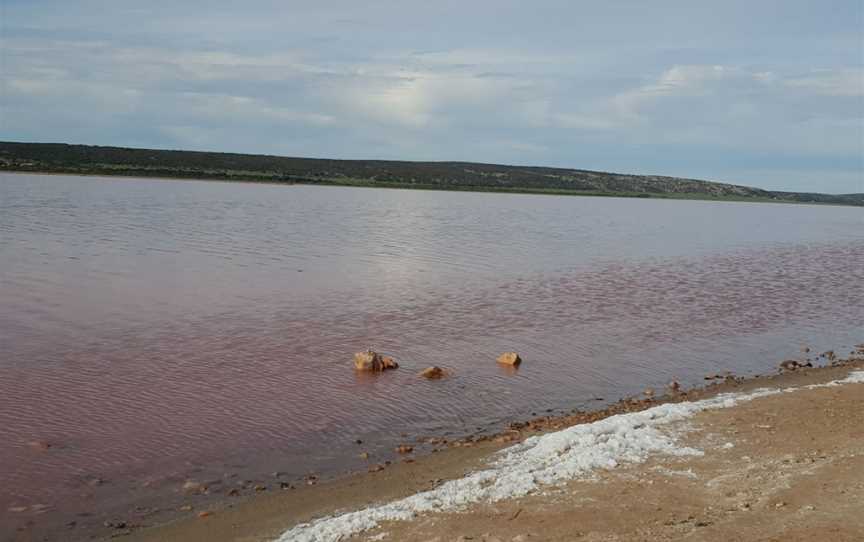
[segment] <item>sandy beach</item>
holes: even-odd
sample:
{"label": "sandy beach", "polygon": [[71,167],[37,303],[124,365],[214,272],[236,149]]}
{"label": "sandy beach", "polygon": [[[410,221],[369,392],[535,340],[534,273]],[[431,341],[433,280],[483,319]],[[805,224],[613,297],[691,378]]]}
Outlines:
{"label": "sandy beach", "polygon": [[[622,401],[617,412],[593,413],[591,417],[685,405],[731,397],[746,399],[705,409],[659,428],[674,446],[665,452],[649,453],[640,461],[623,460],[614,468],[589,469],[560,484],[546,484],[524,496],[470,504],[455,510],[419,514],[409,521],[383,521],[371,529],[342,534],[344,540],[440,541],[463,540],[505,541],[544,540],[860,540],[864,537],[864,386],[849,375],[860,377],[864,359],[853,356],[850,360],[827,367],[805,369],[746,380],[731,379],[669,398]],[[114,533],[132,541],[199,540],[336,540],[340,531],[305,529],[301,524],[325,517],[332,524],[348,512],[371,508],[434,489],[486,469],[507,448],[533,437],[563,433],[572,421],[591,421],[579,414],[573,418],[541,420],[507,436],[454,445],[433,454],[336,481],[288,490],[264,492],[253,498],[215,508],[190,509],[187,518],[166,525]]]}

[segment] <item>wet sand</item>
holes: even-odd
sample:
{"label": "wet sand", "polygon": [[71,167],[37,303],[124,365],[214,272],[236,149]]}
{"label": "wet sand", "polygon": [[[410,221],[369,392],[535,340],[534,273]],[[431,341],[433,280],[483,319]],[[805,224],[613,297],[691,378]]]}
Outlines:
{"label": "wet sand", "polygon": [[[427,514],[409,522],[392,522],[353,538],[359,540],[592,540],[815,540],[864,540],[864,385],[853,384],[764,397],[727,409],[701,412],[693,417],[683,443],[706,451],[705,456],[684,458],[656,457],[646,463],[597,472],[591,480],[576,480],[551,492],[490,504],[473,505],[466,513]],[[489,438],[449,445],[443,450],[409,462],[394,463],[382,470],[300,488],[264,491],[252,498],[199,509],[191,499],[185,518],[166,525],[130,530],[117,528],[114,533],[132,541],[181,540],[199,541],[272,540],[296,524],[334,513],[348,511],[410,495],[480,468],[494,451],[531,435],[615,413],[647,408],[663,401],[698,400],[726,391],[748,391],[763,387],[795,387],[843,378],[852,370],[864,368],[864,359],[858,357],[833,367],[816,368],[745,380],[731,378],[675,397],[625,401],[605,411],[562,418],[544,418],[508,433],[506,438]]]}

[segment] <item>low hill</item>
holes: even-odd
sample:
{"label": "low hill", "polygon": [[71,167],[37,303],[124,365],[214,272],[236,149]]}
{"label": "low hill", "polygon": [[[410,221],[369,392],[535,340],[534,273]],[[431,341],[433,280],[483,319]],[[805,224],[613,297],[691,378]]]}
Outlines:
{"label": "low hill", "polygon": [[623,174],[564,168],[514,166],[463,162],[418,162],[371,160],[335,160],[227,153],[142,149],[64,144],[0,142],[0,170],[105,175],[139,176],[392,187],[463,190],[526,192],[643,197],[662,197],[832,203],[837,204],[864,205],[864,194],[836,195],[769,191],[740,185],[664,176]]}

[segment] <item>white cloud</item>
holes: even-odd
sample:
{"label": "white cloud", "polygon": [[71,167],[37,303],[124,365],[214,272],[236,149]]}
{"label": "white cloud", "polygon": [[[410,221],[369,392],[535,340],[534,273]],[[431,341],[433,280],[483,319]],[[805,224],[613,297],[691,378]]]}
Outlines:
{"label": "white cloud", "polygon": [[718,83],[732,79],[739,78],[754,80],[753,74],[748,74],[737,68],[718,65],[676,65],[663,72],[656,81],[645,85],[616,94],[612,99],[612,107],[621,117],[633,120],[638,118],[643,107],[661,99],[682,96],[695,96],[707,94],[715,90]]}
{"label": "white cloud", "polygon": [[513,92],[512,84],[505,80],[447,71],[438,72],[426,71],[408,72],[404,71],[370,70],[366,68],[361,76],[351,78],[347,85],[331,89],[330,98],[342,104],[347,111],[379,122],[400,124],[409,127],[443,126],[457,118],[460,112],[468,111],[474,113],[485,111]]}
{"label": "white cloud", "polygon": [[330,125],[336,122],[336,118],[330,115],[294,110],[287,108],[270,105],[250,97],[244,96],[220,95],[196,93],[183,93],[179,96],[183,99],[182,109],[196,116],[215,118],[226,118],[235,122],[252,123],[263,121],[268,122],[300,122],[319,126]]}
{"label": "white cloud", "polygon": [[835,70],[815,70],[805,75],[787,78],[783,83],[788,87],[811,92],[818,95],[831,96],[864,96],[864,69],[850,69]]}
{"label": "white cloud", "polygon": [[382,81],[367,81],[362,78],[357,78],[346,88],[335,89],[329,98],[338,103],[351,114],[365,116],[380,122],[400,124],[409,127],[424,127],[433,119],[429,94],[422,79],[415,77],[405,77]]}

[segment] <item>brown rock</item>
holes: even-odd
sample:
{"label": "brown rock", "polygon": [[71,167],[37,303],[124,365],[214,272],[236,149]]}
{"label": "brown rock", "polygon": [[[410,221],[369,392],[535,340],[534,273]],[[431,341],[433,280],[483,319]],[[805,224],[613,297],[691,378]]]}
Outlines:
{"label": "brown rock", "polygon": [[398,368],[398,363],[391,357],[382,355],[372,350],[364,352],[355,353],[354,358],[354,365],[356,370],[372,372],[378,372],[390,369],[394,369]]}
{"label": "brown rock", "polygon": [[438,379],[442,378],[446,376],[446,372],[441,368],[437,366],[432,366],[423,370],[420,375],[428,379]]}
{"label": "brown rock", "polygon": [[200,518],[204,518],[208,517],[212,515],[212,513],[208,511],[202,511],[198,513],[198,517]]}
{"label": "brown rock", "polygon": [[185,493],[190,494],[203,494],[207,492],[207,486],[198,482],[192,480],[188,480],[183,484],[182,489]]}
{"label": "brown rock", "polygon": [[39,451],[46,451],[52,448],[54,446],[50,442],[38,440],[28,442],[28,446],[33,449]]}
{"label": "brown rock", "polygon": [[397,453],[404,454],[410,453],[414,450],[412,446],[403,444],[397,447],[396,450]]}
{"label": "brown rock", "polygon": [[668,388],[673,392],[679,392],[681,387],[679,382],[675,381],[673,381],[668,384]]}
{"label": "brown rock", "polygon": [[785,360],[779,364],[779,369],[787,371],[794,371],[804,366],[796,360]]}
{"label": "brown rock", "polygon": [[514,367],[518,366],[522,361],[519,355],[515,352],[506,352],[497,357],[497,362],[503,365]]}
{"label": "brown rock", "polygon": [[647,396],[648,397],[653,397],[655,394],[655,390],[651,388],[648,388],[643,391],[643,394]]}

